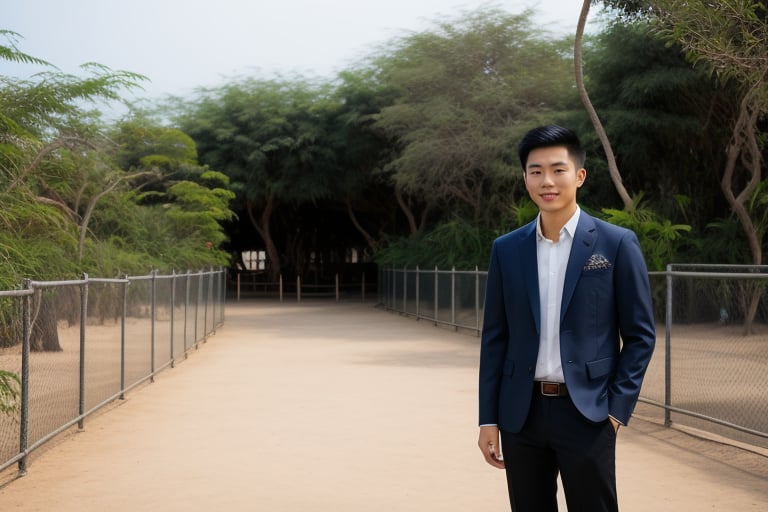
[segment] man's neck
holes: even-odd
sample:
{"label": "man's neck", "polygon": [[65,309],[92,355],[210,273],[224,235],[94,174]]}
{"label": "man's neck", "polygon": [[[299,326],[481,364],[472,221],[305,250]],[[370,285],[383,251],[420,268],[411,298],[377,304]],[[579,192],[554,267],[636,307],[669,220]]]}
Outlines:
{"label": "man's neck", "polygon": [[540,220],[542,233],[544,237],[558,243],[561,230],[574,214],[576,211],[576,206],[575,204],[571,210],[560,210],[556,212],[546,212],[542,211]]}

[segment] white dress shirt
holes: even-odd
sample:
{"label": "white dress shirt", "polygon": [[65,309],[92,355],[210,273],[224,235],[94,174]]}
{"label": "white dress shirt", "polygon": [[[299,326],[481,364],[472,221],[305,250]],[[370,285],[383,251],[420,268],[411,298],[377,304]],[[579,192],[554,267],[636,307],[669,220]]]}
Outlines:
{"label": "white dress shirt", "polygon": [[566,270],[571,250],[573,239],[580,215],[580,209],[577,205],[576,211],[560,231],[559,239],[556,243],[544,237],[541,228],[540,213],[537,219],[536,227],[537,239],[537,260],[540,302],[540,312],[541,322],[540,343],[534,379],[538,381],[564,382],[560,350],[560,317],[564,283]]}

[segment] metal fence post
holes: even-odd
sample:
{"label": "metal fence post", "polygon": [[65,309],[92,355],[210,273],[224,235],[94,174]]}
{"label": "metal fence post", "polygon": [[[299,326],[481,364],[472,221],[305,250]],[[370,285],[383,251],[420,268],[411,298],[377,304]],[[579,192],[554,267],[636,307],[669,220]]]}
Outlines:
{"label": "metal fence post", "polygon": [[190,296],[190,270],[187,270],[185,278],[185,292],[184,315],[184,327],[183,331],[184,341],[184,348],[185,358],[189,357],[188,356],[188,350],[190,346],[188,343],[188,315]]}
{"label": "metal fence post", "polygon": [[208,328],[208,306],[212,296],[212,267],[207,274],[207,286],[206,288],[207,294],[205,298],[204,309],[204,316],[203,320],[204,330],[204,341],[207,341],[208,336],[210,332]]}
{"label": "metal fence post", "polygon": [[476,328],[479,335],[480,332],[480,301],[479,294],[480,296],[479,275],[479,269],[476,265],[475,270],[475,308]]}
{"label": "metal fence post", "polygon": [[214,275],[215,277],[215,281],[218,285],[214,294],[214,302],[213,306],[214,310],[213,315],[213,322],[214,334],[216,328],[219,324],[220,318],[218,317],[223,317],[223,305],[225,300],[226,284],[226,275],[224,270],[221,266]]}
{"label": "metal fence post", "polygon": [[664,425],[668,427],[671,423],[671,413],[670,409],[671,405],[671,327],[673,319],[673,310],[672,306],[673,294],[672,264],[667,264],[666,281],[667,288],[666,299],[665,337],[665,394],[664,401],[665,405],[664,412]]}
{"label": "metal fence post", "polygon": [[127,273],[125,276],[126,281],[122,286],[123,291],[121,305],[121,346],[120,353],[121,351],[120,360],[120,387],[121,393],[119,399],[124,400],[125,399],[124,390],[125,390],[126,350],[126,325],[128,287],[130,283]]}
{"label": "metal fence post", "polygon": [[202,296],[202,274],[198,270],[198,284],[197,297],[195,305],[194,325],[194,329],[195,347],[199,348],[198,342],[199,340],[198,330],[200,301]]}
{"label": "metal fence post", "polygon": [[407,266],[404,266],[403,271],[403,307],[402,312],[407,314]]}
{"label": "metal fence post", "polygon": [[434,319],[434,324],[437,325],[437,314],[439,310],[439,305],[437,302],[437,298],[440,293],[440,285],[439,280],[440,272],[435,264],[434,279],[434,286],[432,286],[435,296],[432,302],[432,307],[434,310],[433,316],[435,320]]}
{"label": "metal fence post", "polygon": [[438,325],[438,320],[439,306],[438,302],[439,292],[439,271],[437,266],[435,266],[434,271],[434,305],[433,303],[434,311],[434,325]]}
{"label": "metal fence post", "polygon": [[340,298],[340,294],[339,285],[340,287],[339,280],[339,275],[337,272],[335,275],[335,292],[336,302],[339,302]]}
{"label": "metal fence post", "polygon": [[80,336],[79,386],[79,416],[78,427],[81,431],[84,427],[84,421],[83,416],[85,412],[85,341],[87,317],[88,281],[88,274],[83,274],[83,283],[79,286],[81,287]]}
{"label": "metal fence post", "polygon": [[216,272],[216,282],[218,286],[214,297],[215,303],[214,324],[218,326],[219,319],[222,315],[223,309],[223,304],[225,300],[226,282],[226,271],[220,267]]}
{"label": "metal fence post", "polygon": [[150,376],[150,382],[154,382],[155,366],[155,320],[156,298],[156,277],[157,273],[154,268],[151,272],[151,295],[150,314],[151,336],[150,341],[151,351],[151,355],[150,359],[151,363]]}
{"label": "metal fence post", "polygon": [[[157,346],[160,315],[166,306],[162,288],[157,288],[157,280],[169,278],[172,286],[169,300],[172,313],[170,330],[172,367],[178,354],[174,344],[179,330],[174,313],[183,292],[175,290],[181,275],[174,272],[164,276],[154,269],[150,275],[119,278],[92,278],[84,272],[78,280],[56,281],[35,281],[27,278],[22,281],[22,289],[0,290],[1,297],[17,297],[4,303],[13,317],[7,334],[16,347],[11,364],[20,366],[11,372],[13,400],[17,419],[8,418],[16,427],[4,433],[16,438],[18,449],[8,460],[0,460],[0,473],[15,464],[18,468],[18,476],[26,475],[30,453],[73,426],[83,431],[85,420],[91,413],[116,400],[124,400],[128,391],[139,384],[151,380],[155,373],[166,367],[165,360],[158,370],[155,351],[165,346],[162,341]],[[38,299],[51,300],[54,306],[43,313],[53,315],[44,319],[58,321],[60,311],[56,309],[56,297],[79,309],[67,310],[71,329],[67,334],[65,351],[73,334],[79,346],[73,355],[79,359],[53,371],[67,371],[66,382],[51,377],[50,373],[37,374],[38,368],[33,363],[31,353]],[[147,373],[145,363],[141,363],[141,375],[134,381],[130,363],[132,352],[129,339],[133,339],[128,313],[133,307],[144,317],[137,322],[142,332],[139,349],[142,361],[146,362],[146,316],[151,316],[151,373]],[[211,270],[211,282],[208,292],[211,310],[206,313],[213,322],[224,319],[223,309],[227,290],[223,272]],[[101,338],[101,328],[91,333],[88,324],[92,317],[90,311],[90,283],[96,283],[94,319],[108,311],[115,317],[109,326],[109,344],[93,343],[88,338]],[[130,288],[138,280],[151,282],[151,315],[146,315],[147,299],[145,286],[141,285],[138,297],[133,297]],[[109,360],[116,363],[108,375],[101,371],[91,372],[101,360],[102,348],[108,350]],[[55,393],[67,393],[62,405],[72,403],[58,411],[50,411],[46,400]],[[114,284],[105,295],[101,295],[103,284]],[[45,292],[48,288],[59,289],[65,288],[67,293]],[[57,424],[59,413],[66,414],[63,423]],[[191,283],[187,275],[187,303]],[[80,293],[80,301],[75,300],[72,293]],[[184,320],[185,335],[187,311],[185,303]],[[99,397],[105,390],[110,393],[107,398]],[[36,371],[36,381],[31,380],[31,372]],[[59,329],[45,324],[42,329]],[[129,299],[135,303],[128,307]]]}
{"label": "metal fence post", "polygon": [[175,270],[172,270],[171,281],[170,313],[170,364],[171,368],[175,367],[174,348],[174,328],[175,306],[175,295],[176,277]]}
{"label": "metal fence post", "polygon": [[455,305],[456,283],[456,269],[453,265],[451,273],[451,322],[454,326],[454,330],[458,331],[458,327],[456,324],[456,309]]}
{"label": "metal fence post", "polygon": [[[27,457],[26,453],[28,445],[29,417],[29,368],[30,348],[31,326],[31,303],[32,295],[27,295],[22,298],[22,349],[21,382],[20,396],[21,402],[20,409],[20,453],[24,454],[18,463],[18,473],[21,477],[27,473]],[[24,288],[28,290],[32,290],[31,280],[27,279],[24,282]]]}
{"label": "metal fence post", "polygon": [[[420,317],[420,269],[418,264],[415,269],[415,317],[418,321]],[[406,310],[405,312],[407,313],[407,308],[403,308]]]}

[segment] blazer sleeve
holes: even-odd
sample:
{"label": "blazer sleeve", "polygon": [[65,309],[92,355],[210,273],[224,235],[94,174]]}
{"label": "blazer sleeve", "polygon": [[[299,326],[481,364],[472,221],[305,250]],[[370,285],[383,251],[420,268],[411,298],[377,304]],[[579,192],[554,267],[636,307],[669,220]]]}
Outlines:
{"label": "blazer sleeve", "polygon": [[508,338],[508,327],[505,312],[503,286],[499,257],[498,240],[492,246],[488,273],[486,283],[483,323],[481,342],[479,372],[479,425],[498,424],[499,391],[501,382]]}
{"label": "blazer sleeve", "polygon": [[638,239],[633,232],[627,231],[621,240],[618,250],[615,270],[616,308],[620,336],[622,345],[613,380],[609,387],[609,414],[621,422],[627,424],[638,399],[644,375],[652,357],[656,338],[654,317],[648,272]]}

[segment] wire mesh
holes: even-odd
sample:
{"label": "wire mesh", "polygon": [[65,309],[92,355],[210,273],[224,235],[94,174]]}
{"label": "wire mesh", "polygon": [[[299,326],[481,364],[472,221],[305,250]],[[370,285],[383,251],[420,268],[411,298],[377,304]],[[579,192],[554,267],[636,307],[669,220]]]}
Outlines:
{"label": "wire mesh", "polygon": [[[22,343],[23,337],[22,308],[25,297],[11,296],[0,296],[0,370],[20,377],[22,373]],[[0,412],[0,461],[10,460],[19,452],[20,444],[20,403],[17,398],[14,402],[12,410],[4,414]],[[16,393],[20,393],[19,384],[9,377],[7,381]]]}
{"label": "wire mesh", "polygon": [[[699,276],[680,275],[673,278],[673,311],[669,353],[670,361],[668,377],[671,385],[668,401],[673,408],[680,409],[751,431],[768,433],[768,388],[765,377],[768,373],[768,322],[765,291],[768,287],[768,274],[754,279],[738,277],[727,278],[711,277],[712,273],[698,268]],[[708,430],[717,434],[768,447],[768,438],[762,438],[716,423],[711,425],[706,419],[673,411],[671,417],[674,422]],[[722,272],[722,268],[710,269]]]}
{"label": "wire mesh", "polygon": [[[657,342],[655,351],[646,373],[636,414],[696,428],[755,446],[768,447],[768,340],[768,267],[676,265],[667,272],[651,272],[650,279],[656,322]],[[454,326],[481,329],[487,273],[483,271],[456,271],[391,269],[383,268],[380,273],[380,295],[384,308]],[[667,310],[671,311],[671,321],[667,320]]]}
{"label": "wire mesh", "polygon": [[[21,378],[20,399],[28,389],[27,398],[7,413],[0,411],[0,471],[18,461],[20,470],[25,467],[27,454],[76,423],[81,427],[84,417],[148,378],[186,352],[197,340],[210,334],[224,317],[224,270],[210,271],[193,274],[164,276],[154,274],[123,279],[89,279],[55,282],[29,282],[29,290],[0,292],[0,370]],[[23,365],[25,351],[29,353],[27,369]],[[190,297],[195,301],[194,309],[190,307]],[[28,318],[29,329],[23,329]]]}
{"label": "wire mesh", "polygon": [[122,284],[108,283],[89,283],[87,295],[87,319],[85,327],[84,361],[85,381],[85,411],[90,410],[121,391],[121,346]]}
{"label": "wire mesh", "polygon": [[34,444],[59,427],[77,418],[80,410],[80,376],[81,324],[79,310],[82,297],[79,285],[67,285],[50,288],[38,289],[33,297],[31,320],[31,350],[29,364],[29,419],[28,444]]}

